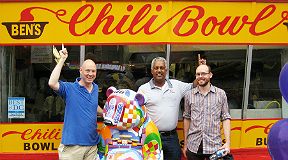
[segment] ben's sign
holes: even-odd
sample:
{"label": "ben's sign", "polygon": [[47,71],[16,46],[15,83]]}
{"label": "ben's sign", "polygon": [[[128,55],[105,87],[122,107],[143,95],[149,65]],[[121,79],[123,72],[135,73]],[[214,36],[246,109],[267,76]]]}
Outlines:
{"label": "ben's sign", "polygon": [[6,26],[8,32],[11,38],[16,39],[34,39],[38,38],[42,35],[45,25],[49,23],[50,22],[3,22],[2,24]]}
{"label": "ben's sign", "polygon": [[[231,2],[199,2],[179,1],[127,2],[108,2],[103,1],[99,2],[91,2],[87,3],[71,2],[14,3],[13,8],[10,2],[1,4],[1,16],[0,20],[2,24],[0,28],[0,44],[19,43],[83,43],[87,44],[100,43],[162,43],[228,43],[258,43],[262,44],[267,43],[288,44],[287,36],[288,34],[288,3],[279,3]],[[219,12],[224,9],[226,12]],[[19,16],[20,21],[16,21]]]}

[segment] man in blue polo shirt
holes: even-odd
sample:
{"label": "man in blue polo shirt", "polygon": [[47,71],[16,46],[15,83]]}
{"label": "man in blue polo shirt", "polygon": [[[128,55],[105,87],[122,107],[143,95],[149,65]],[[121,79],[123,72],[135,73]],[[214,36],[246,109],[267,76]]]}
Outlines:
{"label": "man in blue polo shirt", "polygon": [[97,113],[102,115],[103,111],[98,105],[98,85],[93,82],[96,77],[96,64],[90,59],[85,60],[80,69],[80,77],[74,82],[65,82],[59,81],[60,74],[65,61],[68,57],[68,53],[65,48],[60,51],[60,59],[58,63],[55,67],[51,74],[49,81],[49,86],[60,95],[64,98],[66,104],[65,108],[64,123],[62,134],[62,140],[60,145],[58,149],[59,156],[59,160],[98,160],[97,149],[98,151],[97,145],[99,141],[99,136],[97,132]]}

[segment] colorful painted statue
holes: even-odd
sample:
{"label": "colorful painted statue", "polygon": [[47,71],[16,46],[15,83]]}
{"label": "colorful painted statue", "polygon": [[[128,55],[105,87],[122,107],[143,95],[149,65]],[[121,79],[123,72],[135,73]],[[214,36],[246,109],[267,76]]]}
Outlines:
{"label": "colorful painted statue", "polygon": [[105,153],[105,159],[112,160],[141,160],[150,160],[158,160],[163,159],[162,145],[159,133],[157,127],[147,115],[145,105],[144,106],[145,99],[143,95],[128,89],[122,89],[118,90],[114,87],[111,87],[106,90],[107,100],[103,112],[105,126],[109,126],[111,133],[111,138],[105,139],[106,146]]}

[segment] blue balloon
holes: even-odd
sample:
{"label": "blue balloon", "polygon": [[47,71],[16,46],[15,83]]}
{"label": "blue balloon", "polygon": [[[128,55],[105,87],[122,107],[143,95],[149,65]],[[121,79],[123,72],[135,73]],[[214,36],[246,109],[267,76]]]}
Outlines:
{"label": "blue balloon", "polygon": [[273,160],[288,160],[288,119],[284,119],[277,121],[271,128],[268,134],[268,148],[270,155],[271,156]]}
{"label": "blue balloon", "polygon": [[288,104],[288,63],[286,63],[281,70],[279,77],[279,87],[282,95]]}

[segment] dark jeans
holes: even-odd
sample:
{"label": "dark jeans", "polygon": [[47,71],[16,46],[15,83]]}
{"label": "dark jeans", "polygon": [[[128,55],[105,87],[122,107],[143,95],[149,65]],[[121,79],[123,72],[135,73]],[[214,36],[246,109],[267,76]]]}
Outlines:
{"label": "dark jeans", "polygon": [[203,154],[203,144],[202,141],[198,149],[197,153],[195,153],[191,152],[188,148],[186,152],[187,158],[189,160],[209,160],[209,156],[212,154]]}
{"label": "dark jeans", "polygon": [[181,158],[181,150],[177,133],[173,133],[175,134],[167,135],[162,135],[161,133],[161,138],[163,150],[164,160],[180,160]]}

